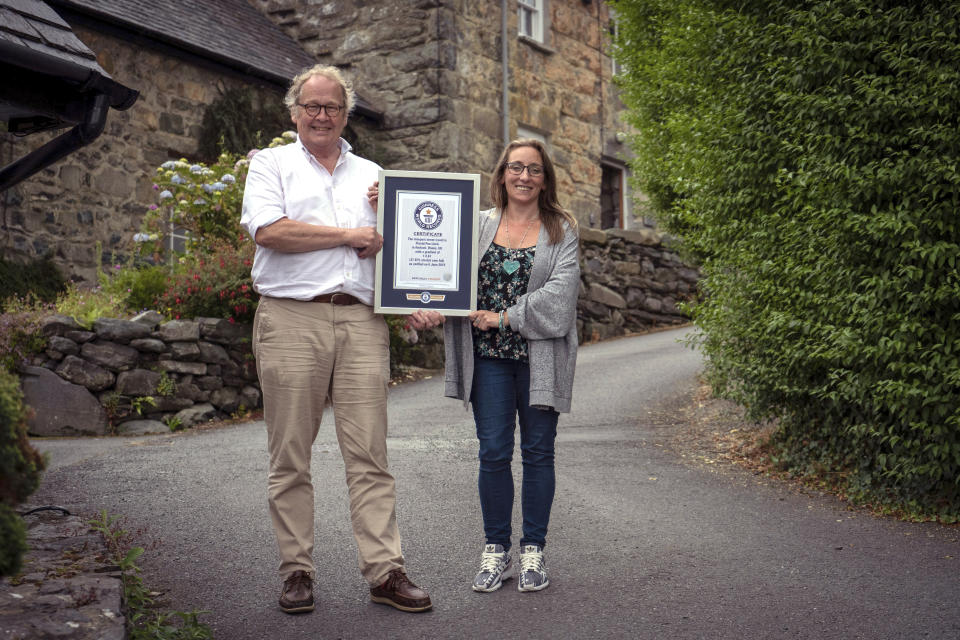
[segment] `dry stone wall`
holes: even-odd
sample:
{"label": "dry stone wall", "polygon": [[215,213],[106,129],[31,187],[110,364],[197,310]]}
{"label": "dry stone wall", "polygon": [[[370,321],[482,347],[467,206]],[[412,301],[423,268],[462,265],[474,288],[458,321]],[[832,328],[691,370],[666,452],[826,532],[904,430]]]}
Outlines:
{"label": "dry stone wall", "polygon": [[578,302],[578,331],[581,343],[599,340],[629,332],[641,331],[656,327],[678,325],[689,321],[688,315],[679,308],[681,303],[695,300],[699,271],[685,263],[669,245],[669,237],[652,230],[605,230],[581,229],[581,290]]}
{"label": "dry stone wall", "polygon": [[35,410],[27,428],[33,436],[56,436],[146,433],[169,431],[172,426],[185,428],[210,419],[228,417],[242,408],[255,409],[261,405],[261,396],[250,346],[250,326],[213,318],[163,322],[160,314],[150,310],[131,320],[99,319],[89,331],[70,318],[58,315],[45,319],[43,330],[48,339],[48,349],[20,376],[26,404]]}
{"label": "dry stone wall", "polygon": [[[131,320],[99,319],[89,331],[64,315],[47,317],[43,330],[48,339],[47,351],[20,375],[26,403],[35,410],[28,429],[35,436],[60,436],[146,433],[168,431],[171,423],[185,428],[210,419],[228,417],[242,408],[255,409],[262,405],[250,337],[251,327],[213,318],[164,322],[160,313],[148,310]],[[632,332],[686,323],[689,319],[679,306],[695,298],[699,271],[683,262],[664,235],[650,230],[595,230],[581,228],[581,279],[577,326],[580,343],[592,342]],[[443,366],[442,332],[438,328],[421,335],[411,331],[407,339],[416,343],[404,365],[438,368]]]}

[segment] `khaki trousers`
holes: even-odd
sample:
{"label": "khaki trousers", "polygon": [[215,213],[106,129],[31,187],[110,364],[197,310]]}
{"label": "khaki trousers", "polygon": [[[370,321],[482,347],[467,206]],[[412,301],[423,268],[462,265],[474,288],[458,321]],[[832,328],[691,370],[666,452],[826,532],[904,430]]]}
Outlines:
{"label": "khaki trousers", "polygon": [[382,583],[388,572],[404,565],[395,511],[395,480],[388,471],[386,444],[387,421],[386,398],[389,376],[389,336],[385,321],[364,304],[338,305],[262,297],[253,325],[253,348],[263,395],[270,461],[268,483],[270,512],[278,543],[281,560],[279,569],[283,579],[299,569],[315,573],[313,560],[314,532],[314,491],[311,478],[311,450],[320,425],[325,402],[329,395],[334,409],[335,429],[345,468],[353,530],[357,542],[360,570],[371,587]]}

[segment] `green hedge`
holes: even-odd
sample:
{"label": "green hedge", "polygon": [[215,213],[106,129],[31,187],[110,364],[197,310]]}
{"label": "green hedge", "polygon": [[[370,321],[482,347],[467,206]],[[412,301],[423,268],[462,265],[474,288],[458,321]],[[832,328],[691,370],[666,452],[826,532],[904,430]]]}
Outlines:
{"label": "green hedge", "polygon": [[39,453],[31,447],[27,439],[26,424],[26,414],[17,376],[0,368],[0,575],[12,575],[18,572],[26,549],[25,530],[20,516],[12,509],[34,492],[39,484],[41,473],[45,465]]}
{"label": "green hedge", "polygon": [[960,510],[960,248],[960,2],[830,0],[794,3],[647,0],[618,3],[624,97],[637,130],[634,168],[659,217],[703,261],[705,301],[694,311],[714,390],[747,406],[753,418],[779,418],[774,442],[782,465],[797,471],[838,474],[857,497],[955,521]]}
{"label": "green hedge", "polygon": [[49,255],[28,263],[9,262],[0,258],[0,302],[14,296],[22,297],[30,293],[44,301],[52,301],[65,289],[66,281],[59,269]]}

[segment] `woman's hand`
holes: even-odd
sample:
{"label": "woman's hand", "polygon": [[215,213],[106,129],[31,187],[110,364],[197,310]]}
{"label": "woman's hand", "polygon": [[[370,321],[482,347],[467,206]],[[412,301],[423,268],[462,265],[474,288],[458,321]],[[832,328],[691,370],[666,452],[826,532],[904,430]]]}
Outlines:
{"label": "woman's hand", "polygon": [[436,311],[428,310],[417,310],[409,315],[408,325],[417,330],[429,329],[443,324],[445,319],[443,315]]}
{"label": "woman's hand", "polygon": [[498,312],[483,310],[477,310],[468,315],[472,325],[477,328],[484,331],[492,329],[499,329],[500,318]]}
{"label": "woman's hand", "polygon": [[368,202],[373,210],[376,211],[378,207],[378,198],[379,194],[378,181],[376,181],[367,189],[367,196]]}

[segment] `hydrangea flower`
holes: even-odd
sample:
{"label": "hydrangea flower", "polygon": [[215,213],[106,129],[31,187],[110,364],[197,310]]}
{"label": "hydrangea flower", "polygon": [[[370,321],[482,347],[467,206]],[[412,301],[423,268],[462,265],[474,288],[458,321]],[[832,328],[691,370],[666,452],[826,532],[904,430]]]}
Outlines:
{"label": "hydrangea flower", "polygon": [[297,132],[290,130],[282,132],[281,137],[289,141],[295,141],[297,137]]}
{"label": "hydrangea flower", "polygon": [[195,174],[199,174],[203,171],[203,167],[197,164],[194,164],[189,167],[190,172]]}
{"label": "hydrangea flower", "polygon": [[194,200],[193,204],[198,205],[203,205],[207,204],[207,202],[201,198],[196,198],[198,199]]}
{"label": "hydrangea flower", "polygon": [[159,195],[159,199],[162,200],[170,198],[174,197],[173,196],[172,192],[168,190],[163,190]]}
{"label": "hydrangea flower", "polygon": [[222,191],[226,188],[226,184],[222,183],[224,182],[216,181],[218,182],[214,182],[211,186],[213,191]]}
{"label": "hydrangea flower", "polygon": [[178,174],[174,174],[171,179],[171,181],[175,184],[187,184],[188,181],[184,178],[182,177]]}
{"label": "hydrangea flower", "polygon": [[227,173],[228,174],[224,174],[221,178],[221,182],[225,183],[226,184],[233,184],[236,182],[236,178],[231,174]]}
{"label": "hydrangea flower", "polygon": [[162,162],[161,168],[167,170],[172,170],[176,168],[177,168],[177,162],[170,160],[163,163]]}

